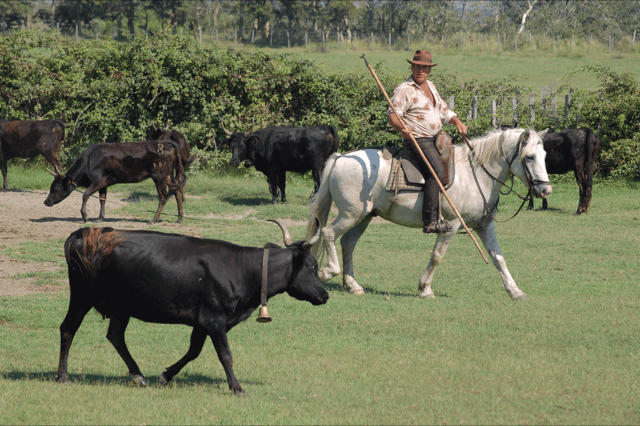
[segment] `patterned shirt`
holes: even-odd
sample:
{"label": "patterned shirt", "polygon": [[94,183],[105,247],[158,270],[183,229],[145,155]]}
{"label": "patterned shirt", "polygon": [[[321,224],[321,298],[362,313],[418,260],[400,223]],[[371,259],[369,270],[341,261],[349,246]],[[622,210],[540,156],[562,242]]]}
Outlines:
{"label": "patterned shirt", "polygon": [[[456,115],[441,98],[433,83],[427,79],[427,83],[435,99],[435,107],[429,99],[426,94],[414,81],[412,77],[410,77],[395,88],[391,100],[397,112],[403,119],[408,127],[412,128],[412,133],[415,138],[431,137],[436,136],[441,129],[443,123],[448,125],[451,119]],[[393,114],[392,108],[389,108],[388,114]]]}

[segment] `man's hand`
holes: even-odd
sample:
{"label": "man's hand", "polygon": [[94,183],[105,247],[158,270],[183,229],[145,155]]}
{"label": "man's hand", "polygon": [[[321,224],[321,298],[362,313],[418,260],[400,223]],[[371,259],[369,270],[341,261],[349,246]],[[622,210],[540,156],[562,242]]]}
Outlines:
{"label": "man's hand", "polygon": [[404,128],[400,131],[403,138],[403,139],[408,140],[410,140],[411,139],[412,129],[407,126],[407,127],[405,130]]}
{"label": "man's hand", "polygon": [[466,125],[457,117],[453,117],[450,121],[450,125],[451,124],[455,125],[458,132],[462,135],[466,135],[468,130]]}

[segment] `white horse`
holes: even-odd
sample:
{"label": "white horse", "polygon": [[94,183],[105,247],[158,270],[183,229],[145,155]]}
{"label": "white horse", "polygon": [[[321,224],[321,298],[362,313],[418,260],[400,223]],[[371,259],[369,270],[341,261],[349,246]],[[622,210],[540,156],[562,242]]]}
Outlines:
{"label": "white horse", "polygon": [[[307,239],[316,232],[316,217],[320,218],[321,238],[311,250],[316,257],[324,244],[328,265],[318,273],[322,281],[328,281],[341,272],[334,240],[341,236],[344,272],[343,279],[344,289],[354,294],[364,294],[363,288],[354,279],[353,252],[357,242],[375,215],[405,227],[422,228],[421,212],[423,192],[419,191],[398,192],[397,196],[385,189],[390,174],[391,160],[384,159],[380,149],[364,149],[341,155],[337,153],[330,156],[325,165],[320,187],[310,207]],[[546,198],[552,191],[546,170],[542,140],[548,129],[541,132],[519,129],[491,131],[487,135],[470,140],[473,152],[466,146],[455,146],[455,178],[447,193],[468,227],[479,235],[502,279],[505,289],[512,299],[526,299],[526,294],[519,289],[508,270],[496,239],[494,220],[500,189],[509,177],[516,175],[539,198]],[[422,297],[435,298],[431,285],[434,271],[442,259],[451,240],[462,224],[445,198],[441,197],[442,216],[452,224],[451,232],[438,235],[428,266],[420,277],[418,286]],[[333,200],[338,208],[337,218],[328,226],[327,221]]]}

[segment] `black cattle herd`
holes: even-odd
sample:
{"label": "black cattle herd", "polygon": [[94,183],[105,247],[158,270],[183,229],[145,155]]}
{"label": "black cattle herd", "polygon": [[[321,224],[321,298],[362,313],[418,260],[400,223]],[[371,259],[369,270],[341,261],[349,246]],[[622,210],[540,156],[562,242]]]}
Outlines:
{"label": "black cattle herd", "polygon": [[[110,320],[107,336],[127,366],[134,381],[140,385],[148,384],[127,348],[124,336],[130,317],[153,323],[185,324],[193,328],[190,346],[185,356],[161,374],[159,384],[166,384],[188,363],[200,354],[207,336],[211,339],[227,377],[229,388],[235,393],[243,393],[231,367],[233,363],[226,332],[239,323],[247,319],[260,304],[263,281],[268,284],[266,298],[285,292],[297,299],[319,305],[326,303],[329,297],[318,276],[318,264],[309,248],[318,241],[320,229],[311,239],[293,242],[285,226],[274,219],[283,232],[285,248],[268,242],[264,248],[243,247],[224,241],[147,231],[125,231],[108,228],[81,228],[70,235],[64,245],[71,291],[68,312],[60,327],[61,345],[57,377],[60,382],[68,382],[67,359],[73,338],[87,312],[93,308]],[[61,120],[24,121],[0,119],[0,162],[3,178],[3,191],[7,191],[7,161],[13,158],[31,158],[41,154],[53,167],[53,182],[44,204],[50,207],[63,200],[78,187],[86,188],[81,209],[82,219],[87,223],[86,202],[96,190],[100,196],[100,214],[97,221],[104,220],[107,187],[119,183],[134,183],[150,178],[155,182],[160,204],[151,223],[157,222],[168,198],[174,194],[178,205],[180,223],[183,218],[184,189],[187,178],[185,168],[194,161],[189,145],[180,131],[150,128],[147,141],[127,143],[103,143],[91,145],[78,157],[64,175],[61,170],[59,152],[65,125]],[[286,202],[285,185],[286,172],[312,172],[316,192],[326,159],[338,150],[339,138],[335,126],[324,125],[312,127],[273,127],[255,131],[232,133],[222,128],[229,137],[223,141],[232,151],[231,166],[253,166],[266,175],[273,203]],[[548,133],[543,140],[548,174],[562,174],[573,170],[581,193],[577,214],[587,213],[591,199],[592,173],[600,142],[596,134],[588,127],[556,133]]]}

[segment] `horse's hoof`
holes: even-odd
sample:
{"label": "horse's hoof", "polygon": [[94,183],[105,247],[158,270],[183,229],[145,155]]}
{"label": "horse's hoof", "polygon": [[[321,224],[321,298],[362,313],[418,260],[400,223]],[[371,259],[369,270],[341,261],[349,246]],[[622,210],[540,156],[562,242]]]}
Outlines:
{"label": "horse's hoof", "polygon": [[351,294],[356,295],[361,295],[365,294],[364,290],[361,288],[359,289],[351,289],[350,292]]}
{"label": "horse's hoof", "polygon": [[424,298],[435,299],[435,295],[433,293],[427,294],[422,293],[421,295],[420,293],[420,298]]}
{"label": "horse's hoof", "polygon": [[148,386],[148,382],[147,381],[142,375],[133,375],[132,378],[134,382],[135,383],[140,386],[144,387]]}
{"label": "horse's hoof", "polygon": [[522,295],[517,296],[512,299],[514,300],[525,301],[529,300],[528,299],[527,295],[523,293]]}

